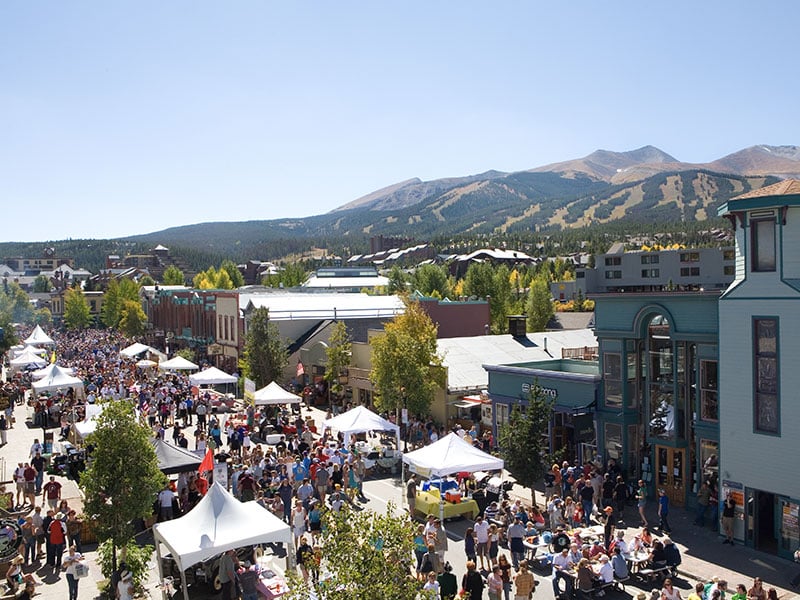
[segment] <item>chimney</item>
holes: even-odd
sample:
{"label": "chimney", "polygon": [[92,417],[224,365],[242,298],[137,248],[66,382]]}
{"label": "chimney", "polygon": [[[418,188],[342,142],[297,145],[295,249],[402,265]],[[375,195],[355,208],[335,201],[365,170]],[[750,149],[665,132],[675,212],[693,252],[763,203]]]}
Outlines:
{"label": "chimney", "polygon": [[526,337],[527,319],[525,315],[508,315],[508,329],[510,334],[515,338],[522,338]]}

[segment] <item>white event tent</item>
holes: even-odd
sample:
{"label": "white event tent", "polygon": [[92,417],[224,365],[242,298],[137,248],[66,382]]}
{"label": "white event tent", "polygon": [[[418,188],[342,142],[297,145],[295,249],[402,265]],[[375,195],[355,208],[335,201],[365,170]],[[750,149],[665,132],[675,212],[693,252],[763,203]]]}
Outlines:
{"label": "white event tent", "polygon": [[164,370],[195,370],[199,369],[199,366],[186,359],[181,356],[176,356],[171,359],[159,363],[159,369]]}
{"label": "white event tent", "polygon": [[103,411],[107,404],[87,404],[85,406],[85,416],[83,421],[78,421],[73,424],[73,429],[79,439],[82,440],[95,431],[97,427],[97,418]]}
{"label": "white event tent", "polygon": [[504,461],[475,447],[460,437],[452,431],[450,434],[427,446],[403,455],[403,462],[408,465],[411,471],[426,477],[443,477],[460,472],[493,471],[503,469]]}
{"label": "white event tent", "polygon": [[[157,563],[160,572],[162,563],[162,547],[168,550],[181,573],[183,593],[185,600],[189,599],[184,571],[193,565],[231,549],[269,542],[283,542],[289,550],[293,541],[290,526],[255,502],[240,502],[218,483],[215,483],[193,509],[182,517],[154,525],[153,532],[156,545]],[[159,572],[159,577],[163,580],[163,573]],[[291,550],[287,555],[287,562],[291,554]]]}
{"label": "white event tent", "polygon": [[22,369],[31,366],[38,368],[45,367],[49,361],[36,353],[27,348],[19,354],[16,358],[11,359],[10,364],[12,368]]}
{"label": "white event tent", "polygon": [[128,358],[132,358],[137,356],[151,349],[148,345],[136,342],[119,351],[120,355]]}
{"label": "white event tent", "polygon": [[37,325],[29,337],[24,340],[24,345],[54,345],[55,343],[43,330],[40,325]]}
{"label": "white event tent", "polygon": [[69,388],[75,388],[76,397],[83,397],[84,386],[83,385],[83,380],[70,374],[68,369],[55,365],[51,371],[50,374],[32,383],[33,392],[40,393],[45,391],[62,390],[66,391]]}
{"label": "white event tent", "polygon": [[394,432],[397,440],[396,448],[400,450],[400,430],[399,426],[379,416],[364,406],[360,405],[335,417],[323,421],[323,435],[326,429],[334,429],[344,434],[345,440],[345,446],[349,446],[351,434],[364,433],[374,431],[389,431]]}
{"label": "white event tent", "polygon": [[303,398],[286,390],[273,381],[265,387],[261,388],[254,393],[254,401],[256,406],[265,405],[271,405],[293,403],[299,403]]}
{"label": "white event tent", "polygon": [[192,385],[208,385],[221,384],[238,383],[238,377],[226,373],[215,367],[211,367],[189,376],[189,380]]}
{"label": "white event tent", "polygon": [[74,376],[76,371],[75,368],[61,367],[54,363],[42,368],[31,372],[32,379],[37,380],[42,379],[46,377],[50,377],[52,375],[56,368],[60,369],[70,375]]}

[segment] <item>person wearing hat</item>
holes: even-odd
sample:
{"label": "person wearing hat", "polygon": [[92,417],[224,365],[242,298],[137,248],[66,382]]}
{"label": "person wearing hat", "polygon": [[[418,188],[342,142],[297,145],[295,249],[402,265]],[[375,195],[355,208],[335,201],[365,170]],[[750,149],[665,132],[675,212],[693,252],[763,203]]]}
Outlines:
{"label": "person wearing hat", "polygon": [[604,532],[605,550],[609,554],[617,519],[613,516],[614,510],[612,506],[608,506],[603,509]]}
{"label": "person wearing hat", "polygon": [[614,570],[607,554],[601,554],[598,559],[599,563],[595,570],[596,573],[602,583],[614,583]]}
{"label": "person wearing hat", "polygon": [[117,589],[116,596],[117,600],[133,600],[134,592],[134,585],[132,572],[126,567],[121,570],[119,582],[117,584]]}

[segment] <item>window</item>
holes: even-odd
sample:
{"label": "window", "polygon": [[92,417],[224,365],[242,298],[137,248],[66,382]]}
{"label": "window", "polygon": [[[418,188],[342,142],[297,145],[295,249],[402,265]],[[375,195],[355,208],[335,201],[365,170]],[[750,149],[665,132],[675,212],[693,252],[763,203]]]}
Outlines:
{"label": "window", "polygon": [[750,221],[751,237],[752,263],[751,267],[753,272],[760,272],[776,271],[775,225],[774,219]]}
{"label": "window", "polygon": [[700,407],[700,416],[701,420],[715,422],[719,420],[718,403],[718,365],[717,361],[702,360],[700,363],[700,378],[701,384]]}
{"label": "window", "polygon": [[690,276],[695,277],[700,275],[700,271],[699,267],[681,267],[680,273],[682,277],[688,277]]}
{"label": "window", "polygon": [[580,279],[585,278],[585,272],[583,271],[577,271],[576,274],[576,279]]}
{"label": "window", "polygon": [[508,404],[498,403],[494,405],[495,411],[495,421],[497,428],[498,428],[509,423],[510,408]]}
{"label": "window", "polygon": [[618,353],[603,353],[603,360],[605,395],[605,405],[619,407],[622,405],[622,368],[621,355]]}
{"label": "window", "polygon": [[606,271],[605,274],[605,278],[608,279],[621,279],[622,277],[622,273],[619,269],[614,271]]}
{"label": "window", "polygon": [[700,258],[699,252],[687,252],[680,254],[680,262],[699,262]]}
{"label": "window", "polygon": [[652,254],[650,255],[641,255],[641,264],[659,264],[659,254]]}
{"label": "window", "polygon": [[778,360],[778,318],[754,318],[753,322],[754,338],[754,429],[757,433],[779,434]]}
{"label": "window", "polygon": [[735,260],[735,250],[731,249],[726,249],[728,250],[723,250],[723,260],[726,261],[731,261]]}
{"label": "window", "polygon": [[605,455],[607,459],[613,459],[618,462],[622,462],[623,457],[623,430],[622,425],[614,423],[605,423],[604,428]]}
{"label": "window", "polygon": [[735,275],[735,267],[732,265],[726,265],[728,266],[724,266],[723,273],[724,271],[724,275],[727,275],[731,276]]}
{"label": "window", "polygon": [[660,274],[660,270],[658,269],[643,269],[641,272],[641,277],[644,278],[658,278]]}
{"label": "window", "polygon": [[613,256],[615,257],[606,257],[604,261],[605,262],[605,266],[617,266],[621,265],[621,257],[617,256]]}

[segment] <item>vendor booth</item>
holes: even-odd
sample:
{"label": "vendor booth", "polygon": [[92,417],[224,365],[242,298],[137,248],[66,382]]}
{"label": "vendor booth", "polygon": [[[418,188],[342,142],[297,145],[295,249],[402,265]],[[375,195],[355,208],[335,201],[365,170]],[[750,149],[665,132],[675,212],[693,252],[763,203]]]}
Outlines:
{"label": "vendor booth", "polygon": [[72,375],[68,369],[55,365],[48,375],[32,383],[33,391],[37,394],[49,391],[60,391],[64,392],[70,388],[74,390],[75,398],[84,398],[84,389],[83,380]]}
{"label": "vendor booth", "polygon": [[25,339],[23,343],[30,346],[51,346],[56,344],[43,330],[40,325],[37,325],[29,337]]}
{"label": "vendor booth", "polygon": [[286,390],[273,381],[266,386],[254,392],[254,401],[256,406],[274,405],[283,404],[293,404],[300,403],[303,398]]}
{"label": "vendor booth", "polygon": [[332,429],[344,434],[345,447],[349,447],[350,443],[350,436],[354,434],[378,431],[386,431],[395,433],[396,443],[396,450],[400,449],[400,430],[399,426],[379,416],[364,406],[358,406],[335,417],[323,421],[323,435],[327,429]]}
{"label": "vendor booth", "polygon": [[167,371],[192,370],[198,370],[199,366],[181,356],[176,356],[176,357],[159,363],[159,369]]}
{"label": "vendor booth", "polygon": [[[166,548],[181,573],[181,586],[185,600],[189,599],[185,571],[194,565],[231,549],[271,542],[281,542],[291,549],[292,537],[290,526],[255,502],[241,503],[219,484],[215,483],[195,507],[183,517],[154,525],[153,530],[156,548],[159,577],[163,580],[162,551]],[[287,556],[287,568],[289,559],[293,553],[289,552]]]}
{"label": "vendor booth", "polygon": [[10,360],[10,365],[12,369],[16,369],[41,368],[47,365],[48,360],[32,350],[28,348],[22,351],[14,358]]}
{"label": "vendor booth", "polygon": [[450,518],[461,515],[468,515],[473,519],[479,512],[479,507],[473,499],[462,499],[456,494],[448,495],[449,488],[453,487],[447,477],[461,472],[490,471],[501,470],[505,464],[503,460],[486,453],[470,444],[454,433],[450,433],[436,442],[403,456],[403,462],[413,472],[432,481],[417,490],[416,502],[417,510],[426,514],[436,514],[437,506],[441,519]]}
{"label": "vendor booth", "polygon": [[211,367],[189,376],[190,384],[196,386],[238,383],[238,379],[236,376],[228,374],[215,367]]}
{"label": "vendor booth", "polygon": [[164,474],[169,475],[197,471],[202,461],[202,457],[182,448],[168,443],[163,440],[154,437],[150,439],[154,448],[159,468]]}

